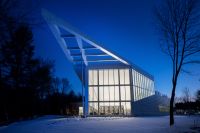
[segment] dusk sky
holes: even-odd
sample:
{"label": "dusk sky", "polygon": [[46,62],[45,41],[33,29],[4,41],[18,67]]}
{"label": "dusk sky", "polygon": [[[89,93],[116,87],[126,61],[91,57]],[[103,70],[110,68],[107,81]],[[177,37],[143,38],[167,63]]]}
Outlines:
{"label": "dusk sky", "polygon": [[[41,3],[41,7],[46,9],[54,14],[58,17],[63,19],[69,23],[74,27],[97,42],[101,46],[108,49],[140,67],[154,76],[155,82],[155,89],[159,91],[163,94],[167,94],[169,96],[171,93],[171,61],[168,56],[161,52],[159,40],[159,35],[155,28],[156,22],[153,17],[153,6],[158,3],[154,0],[83,0],[51,0],[45,1],[45,0]],[[41,28],[34,29],[34,33],[36,48],[36,52],[37,56],[55,61],[55,76],[68,78],[76,92],[81,92],[81,84],[74,71],[72,64],[68,61],[50,30],[48,26],[46,24]],[[186,69],[192,71],[192,75],[182,73],[178,81],[177,94],[178,96],[182,95],[182,89],[186,87],[190,88],[193,96],[195,91],[200,88],[200,66],[196,65],[197,66],[191,66]]]}

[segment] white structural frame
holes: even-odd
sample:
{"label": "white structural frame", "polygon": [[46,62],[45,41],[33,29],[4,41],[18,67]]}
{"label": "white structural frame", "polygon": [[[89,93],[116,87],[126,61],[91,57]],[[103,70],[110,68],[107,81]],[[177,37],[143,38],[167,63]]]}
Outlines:
{"label": "white structural frame", "polygon": [[[48,24],[55,37],[59,43],[69,61],[73,62],[73,57],[70,52],[70,48],[68,48],[63,38],[64,37],[75,37],[77,41],[79,48],[81,52],[82,58],[86,67],[88,64],[88,62],[97,62],[114,61],[118,61],[126,65],[130,65],[129,63],[118,56],[114,54],[100,46],[98,44],[87,37],[83,35],[63,20],[56,17],[51,13],[44,9],[42,11],[43,18],[44,17]],[[98,49],[104,53],[104,55],[108,55],[115,59],[103,60],[88,60],[85,53],[85,49],[92,49],[90,48],[97,49]],[[66,35],[61,35],[61,33],[58,27],[59,27],[65,30],[71,34],[70,36]],[[83,49],[85,48],[83,46],[83,41],[84,41],[92,46],[92,47]],[[94,55],[97,56],[99,55]],[[100,54],[99,56],[101,56]]]}
{"label": "white structural frame", "polygon": [[[88,70],[91,69],[99,69],[97,68],[103,69],[107,69],[107,68],[111,69],[116,68],[118,69],[123,68],[128,68],[130,73],[130,79],[131,79],[130,83],[131,93],[132,97],[131,101],[132,103],[134,98],[133,89],[133,83],[132,70],[135,70],[141,74],[147,77],[153,81],[153,76],[144,71],[140,68],[133,64],[127,63],[129,62],[125,60],[115,54],[100,46],[95,42],[90,39],[76,30],[66,22],[63,20],[56,17],[51,13],[44,9],[42,9],[42,15],[46,21],[50,28],[53,34],[63,51],[68,60],[74,65],[75,70],[77,73],[82,83],[82,94],[83,110],[84,116],[88,115]],[[74,38],[77,46],[69,46],[67,40],[66,42],[65,38]],[[70,33],[66,35],[61,32],[61,29]],[[88,50],[97,50],[95,53],[94,51],[91,53],[87,53]],[[78,53],[73,53],[72,50],[80,52]],[[89,57],[95,57],[95,59],[89,59]],[[76,57],[82,58],[80,59],[76,59]],[[91,64],[93,63],[100,63],[98,64]],[[107,58],[102,58],[102,57],[106,57]],[[109,64],[109,63],[113,63],[114,64]]]}

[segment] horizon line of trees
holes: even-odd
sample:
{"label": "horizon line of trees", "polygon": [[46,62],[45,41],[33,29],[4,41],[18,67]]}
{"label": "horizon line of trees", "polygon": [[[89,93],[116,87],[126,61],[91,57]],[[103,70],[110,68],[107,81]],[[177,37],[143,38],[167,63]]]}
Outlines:
{"label": "horizon line of trees", "polygon": [[176,113],[176,114],[189,115],[194,114],[198,114],[200,111],[200,90],[197,90],[195,96],[195,98],[191,98],[193,97],[191,96],[189,88],[188,89],[187,87],[183,89],[183,96],[179,98],[178,97],[176,103],[175,101],[175,105],[174,109]]}

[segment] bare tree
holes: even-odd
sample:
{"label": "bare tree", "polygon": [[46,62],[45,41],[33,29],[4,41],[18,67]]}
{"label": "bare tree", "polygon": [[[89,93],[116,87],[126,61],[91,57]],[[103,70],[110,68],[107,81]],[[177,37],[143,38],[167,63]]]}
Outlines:
{"label": "bare tree", "polygon": [[175,97],[174,101],[175,105],[176,103],[180,103],[182,100],[183,99],[179,97]]}
{"label": "bare tree", "polygon": [[62,78],[61,83],[62,81],[62,89],[61,87],[62,91],[62,94],[67,93],[68,90],[70,86],[70,84],[67,78]]}
{"label": "bare tree", "polygon": [[198,8],[200,7],[198,1],[199,0],[165,0],[163,4],[156,8],[155,9],[155,15],[157,23],[156,23],[158,27],[162,41],[161,46],[162,51],[167,54],[170,58],[172,62],[172,89],[170,103],[170,125],[174,125],[173,103],[174,105],[175,92],[177,84],[177,81],[181,71],[186,72],[188,72],[183,68],[187,65],[191,64],[200,63],[199,55],[200,51],[200,16]]}
{"label": "bare tree", "polygon": [[52,81],[52,89],[53,93],[58,93],[60,89],[61,81],[58,77],[55,77]]}
{"label": "bare tree", "polygon": [[185,87],[183,90],[183,99],[182,99],[184,103],[190,102],[191,100],[191,96],[189,88]]}
{"label": "bare tree", "polygon": [[197,89],[196,96],[196,101],[199,102],[200,102],[200,88],[198,91]]}

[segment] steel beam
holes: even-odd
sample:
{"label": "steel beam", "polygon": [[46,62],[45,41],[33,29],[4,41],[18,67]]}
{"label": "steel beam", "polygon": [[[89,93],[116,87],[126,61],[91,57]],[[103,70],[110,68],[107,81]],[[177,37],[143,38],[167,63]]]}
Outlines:
{"label": "steel beam", "polygon": [[65,35],[61,34],[61,37],[66,38],[71,38],[76,37],[72,34]]}
{"label": "steel beam", "polygon": [[85,51],[83,50],[83,46],[82,41],[80,37],[76,36],[76,39],[81,52],[84,63],[87,67],[88,64],[87,59],[85,55]]}

